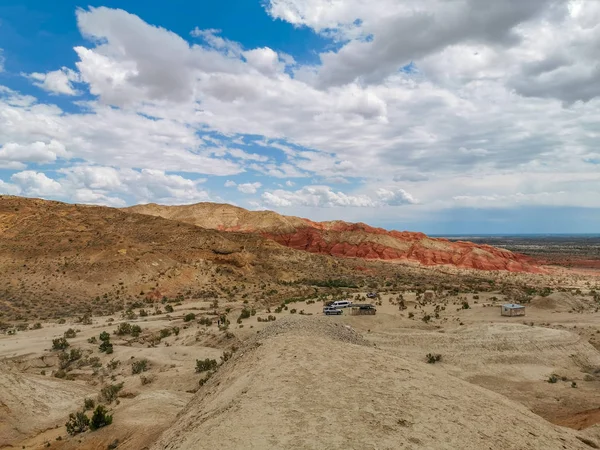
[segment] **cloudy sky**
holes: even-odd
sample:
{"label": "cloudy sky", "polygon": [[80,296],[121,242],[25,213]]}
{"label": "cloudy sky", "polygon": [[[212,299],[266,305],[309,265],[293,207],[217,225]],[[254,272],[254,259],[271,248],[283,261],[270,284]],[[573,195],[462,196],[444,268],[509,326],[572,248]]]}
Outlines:
{"label": "cloudy sky", "polygon": [[89,3],[3,0],[0,6],[0,193],[115,206],[152,202],[178,204],[206,201],[228,202],[251,209],[268,209],[318,220],[341,219],[438,234],[475,233],[600,232],[600,2],[544,0],[337,0],[109,1],[89,7]]}

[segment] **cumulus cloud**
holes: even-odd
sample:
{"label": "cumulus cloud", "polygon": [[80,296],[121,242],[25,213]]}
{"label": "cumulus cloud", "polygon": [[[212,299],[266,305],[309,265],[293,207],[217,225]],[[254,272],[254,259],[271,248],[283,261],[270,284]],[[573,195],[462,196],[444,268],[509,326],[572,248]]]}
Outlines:
{"label": "cumulus cloud", "polygon": [[17,186],[21,193],[30,196],[38,197],[55,196],[59,196],[64,195],[64,190],[60,183],[48,177],[44,173],[28,170],[13,174],[11,177],[11,181]]}
{"label": "cumulus cloud", "polygon": [[66,158],[68,154],[63,144],[55,140],[50,140],[50,142],[37,141],[27,145],[23,145],[13,142],[6,143],[0,147],[0,164],[7,162],[19,163],[12,167],[24,168],[26,163],[31,162],[40,164],[51,163],[55,162],[59,157]]}
{"label": "cumulus cloud", "polygon": [[33,84],[53,94],[63,94],[73,96],[79,93],[73,86],[72,82],[79,82],[80,78],[79,74],[72,70],[65,67],[57,70],[46,73],[39,73],[35,72],[28,75],[29,79],[33,80]]}
{"label": "cumulus cloud", "polygon": [[260,182],[256,182],[252,183],[248,183],[238,184],[237,187],[238,191],[239,191],[245,194],[255,194],[262,185]]}
{"label": "cumulus cloud", "polygon": [[387,205],[394,206],[409,204],[417,204],[418,202],[414,197],[403,189],[398,189],[390,190],[383,188],[379,188],[376,192],[377,197],[379,198],[381,202]]}
{"label": "cumulus cloud", "polygon": [[[287,188],[302,178],[318,186],[262,192],[263,204],[288,206],[363,207],[420,203],[409,211],[462,206],[510,205],[513,198],[524,204],[596,205],[599,190],[596,122],[600,121],[597,65],[599,9],[594,2],[537,0],[518,2],[383,0],[376,2],[361,1],[270,0],[267,10],[273,17],[313,29],[335,44],[322,51],[318,65],[300,64],[274,47],[246,48],[214,30],[194,30],[190,41],[125,11],[106,8],[77,10],[78,27],[88,41],[76,47],[76,70],[64,68],[29,78],[51,92],[70,95],[72,89],[88,94],[87,101],[78,103],[84,114],[70,112],[0,86],[0,167],[26,172],[30,164],[79,163],[56,176],[65,197],[101,202],[166,201],[192,201],[211,197],[194,179],[195,175],[231,177],[246,172],[286,181]],[[52,182],[31,174],[3,181],[3,191],[35,192],[44,182],[58,193]],[[345,194],[317,184],[351,181],[353,194]],[[65,149],[49,147],[55,140]]]}
{"label": "cumulus cloud", "polygon": [[335,207],[372,207],[388,205],[391,206],[397,206],[407,204],[413,204],[418,203],[410,194],[403,190],[391,191],[383,189],[378,190],[376,200],[367,195],[349,195],[339,191],[334,191],[328,186],[308,186],[296,191],[276,190],[263,193],[262,198],[263,202],[267,205],[275,207],[280,207],[303,206],[328,208]]}

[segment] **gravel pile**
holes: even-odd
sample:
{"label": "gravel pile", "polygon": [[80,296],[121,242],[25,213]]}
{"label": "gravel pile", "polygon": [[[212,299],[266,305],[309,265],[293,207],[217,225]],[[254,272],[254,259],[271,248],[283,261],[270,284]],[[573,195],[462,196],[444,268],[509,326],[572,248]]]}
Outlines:
{"label": "gravel pile", "polygon": [[336,340],[348,343],[360,345],[372,346],[372,344],[365,340],[360,333],[356,332],[352,327],[340,323],[328,317],[313,317],[289,316],[275,322],[261,331],[256,336],[256,340],[259,341],[284,334],[295,334],[327,337]]}

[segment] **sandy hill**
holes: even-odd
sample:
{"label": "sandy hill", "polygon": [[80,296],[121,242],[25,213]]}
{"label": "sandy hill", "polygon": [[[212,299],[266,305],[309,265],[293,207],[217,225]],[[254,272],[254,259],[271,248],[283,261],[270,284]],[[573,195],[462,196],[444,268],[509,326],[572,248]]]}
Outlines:
{"label": "sandy hill", "polygon": [[208,381],[154,446],[152,450],[209,448],[232,449],[465,449],[589,449],[595,442],[583,443],[576,432],[550,424],[521,405],[502,396],[453,377],[436,367],[395,356],[384,350],[367,345],[357,333],[328,318],[291,318],[277,323],[260,333],[254,341],[241,350]]}
{"label": "sandy hill", "polygon": [[[95,308],[109,312],[121,307],[126,300],[160,299],[163,294],[171,296],[187,292],[188,296],[201,295],[206,289],[231,288],[231,282],[260,283],[275,279],[280,280],[316,277],[315,273],[326,276],[332,265],[330,258],[289,249],[256,234],[217,231],[163,218],[126,212],[114,208],[66,204],[58,202],[7,196],[0,197],[0,312],[10,313],[11,309],[41,311],[49,318],[60,305],[63,313],[75,313],[82,300],[93,303]],[[348,269],[338,264],[334,270],[338,276]]]}
{"label": "sandy hill", "polygon": [[349,223],[341,221],[316,222],[296,217],[281,215],[271,211],[249,211],[232,205],[209,203],[199,203],[194,205],[172,206],[165,206],[154,204],[138,205],[125,209],[138,213],[162,217],[192,224],[205,228],[227,231],[237,231],[260,234],[285,246],[314,253],[370,259],[414,261],[426,265],[452,265],[460,268],[494,270],[505,270],[517,272],[541,272],[528,257],[487,245],[478,245],[468,242],[451,242],[447,240],[430,238],[423,233],[391,231],[370,226],[363,223]]}

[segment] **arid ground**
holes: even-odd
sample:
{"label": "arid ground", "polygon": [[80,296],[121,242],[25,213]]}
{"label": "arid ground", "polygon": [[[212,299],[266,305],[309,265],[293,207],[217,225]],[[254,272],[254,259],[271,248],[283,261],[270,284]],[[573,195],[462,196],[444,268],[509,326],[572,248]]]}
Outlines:
{"label": "arid ground", "polygon": [[[0,324],[0,448],[111,449],[535,449],[599,449],[600,445],[600,272],[542,264],[535,273],[465,269],[446,264],[427,266],[410,260],[382,261],[317,254],[287,248],[252,234],[208,230],[172,220],[99,208],[25,204],[6,206],[0,221],[3,271]],[[376,315],[354,316],[349,308],[339,316],[323,316],[324,304],[341,298],[376,306]],[[68,417],[91,418],[100,404],[113,421],[95,430]],[[501,317],[500,305],[507,302],[524,304],[525,317]],[[8,214],[16,207],[34,216]]]}

